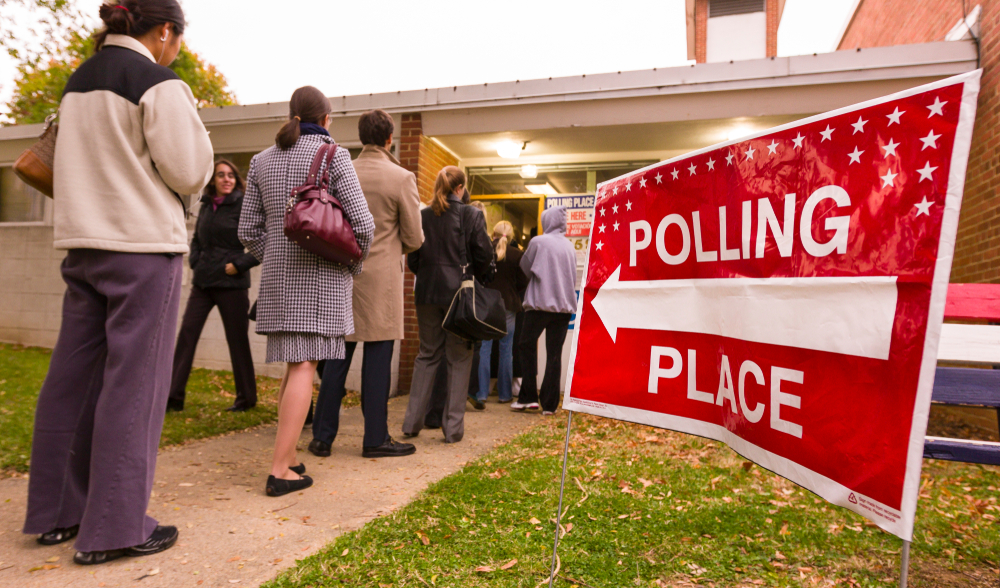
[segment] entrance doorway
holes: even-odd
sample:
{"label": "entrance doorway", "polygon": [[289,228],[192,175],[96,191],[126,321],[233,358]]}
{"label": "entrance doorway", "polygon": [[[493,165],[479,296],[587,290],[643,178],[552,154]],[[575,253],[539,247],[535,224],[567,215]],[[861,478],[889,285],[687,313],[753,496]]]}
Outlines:
{"label": "entrance doorway", "polygon": [[545,206],[545,195],[507,195],[475,195],[471,197],[473,202],[480,202],[485,205],[487,231],[492,238],[493,229],[497,223],[503,220],[509,221],[514,228],[515,236],[518,245],[525,248],[532,237],[542,233],[540,218]]}

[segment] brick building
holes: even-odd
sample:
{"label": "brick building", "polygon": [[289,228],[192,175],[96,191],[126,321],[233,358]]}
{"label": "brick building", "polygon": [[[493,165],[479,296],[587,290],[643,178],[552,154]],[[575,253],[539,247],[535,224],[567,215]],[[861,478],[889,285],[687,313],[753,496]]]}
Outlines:
{"label": "brick building", "polygon": [[[973,40],[945,40],[962,14],[953,9],[960,1],[861,0],[843,35],[842,51],[809,56],[776,57],[777,31],[784,0],[688,0],[688,50],[698,63],[680,67],[331,98],[335,108],[330,133],[343,146],[358,152],[357,118],[372,107],[387,110],[396,120],[395,148],[402,165],[417,174],[420,197],[429,202],[436,173],[447,164],[465,168],[473,196],[487,204],[488,225],[509,219],[524,238],[537,233],[539,213],[553,196],[593,195],[596,184],[647,165],[726,140],[975,69],[979,55]],[[0,340],[39,346],[53,346],[59,327],[63,285],[57,269],[64,253],[52,249],[51,202],[19,183],[9,169],[13,161],[41,132],[36,126],[0,128],[0,276]],[[997,108],[995,71],[997,7],[983,10],[983,61],[987,69],[960,233],[956,280],[995,280],[995,254],[986,257],[980,244],[1000,242],[995,215],[989,208],[997,182],[995,112]],[[251,156],[273,144],[275,132],[287,118],[287,102],[208,109],[201,112],[218,155],[227,157],[246,168]],[[912,38],[895,38],[894,46],[876,47],[894,25],[885,18],[904,4],[948,7]],[[409,300],[405,309],[406,337],[397,348],[393,388],[408,392],[417,343],[415,310]],[[196,355],[196,366],[228,370],[229,360],[221,323],[213,311]],[[282,367],[263,365],[264,338],[250,334],[259,373],[278,375]],[[361,361],[356,359],[348,385],[357,387]],[[253,274],[252,298],[256,296],[259,267]],[[577,239],[577,248],[586,249],[586,239]]]}
{"label": "brick building", "polygon": [[956,283],[969,282],[1000,283],[1000,200],[997,193],[1000,188],[1000,66],[1000,3],[954,0],[859,0],[837,48],[845,50],[923,43],[944,40],[972,39],[977,46],[979,65],[984,69],[957,240],[951,280]]}

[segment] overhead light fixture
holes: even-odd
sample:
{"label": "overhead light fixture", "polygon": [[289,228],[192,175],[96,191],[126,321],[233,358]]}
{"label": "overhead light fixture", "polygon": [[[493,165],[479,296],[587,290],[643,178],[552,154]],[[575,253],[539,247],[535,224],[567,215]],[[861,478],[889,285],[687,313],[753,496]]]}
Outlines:
{"label": "overhead light fixture", "polygon": [[520,173],[520,177],[524,179],[532,179],[537,178],[538,172],[537,166],[528,164],[521,167]]}
{"label": "overhead light fixture", "polygon": [[500,157],[507,159],[517,159],[526,146],[527,142],[504,141],[497,145],[497,152]]}
{"label": "overhead light fixture", "polygon": [[525,184],[526,189],[533,194],[546,195],[553,195],[558,194],[557,190],[547,182],[542,183]]}

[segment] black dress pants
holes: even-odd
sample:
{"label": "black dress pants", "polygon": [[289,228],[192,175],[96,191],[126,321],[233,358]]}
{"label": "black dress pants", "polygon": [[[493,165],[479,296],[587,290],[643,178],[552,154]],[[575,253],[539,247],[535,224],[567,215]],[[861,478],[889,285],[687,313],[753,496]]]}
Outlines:
{"label": "black dress pants", "polygon": [[[391,385],[391,372],[394,340],[365,342],[362,363],[361,407],[365,421],[363,447],[379,447],[388,440],[387,409]],[[326,360],[312,425],[314,439],[332,445],[339,430],[339,418],[342,400],[346,392],[345,385],[352,359],[357,346],[357,342],[345,342],[345,358],[341,360]]]}
{"label": "black dress pants", "polygon": [[[523,379],[518,398],[519,404],[527,404],[540,401],[543,411],[554,411],[558,408],[560,395],[561,365],[562,351],[572,313],[557,313],[530,310],[525,312],[521,344]],[[546,367],[540,391],[537,387],[537,342],[544,329],[546,336]]]}
{"label": "black dress pants", "polygon": [[235,288],[209,288],[203,289],[193,286],[186,307],[174,354],[170,399],[183,403],[195,353],[203,328],[213,307],[218,306],[229,348],[236,391],[235,407],[252,408],[257,402],[255,374],[249,339],[249,298],[247,289]]}

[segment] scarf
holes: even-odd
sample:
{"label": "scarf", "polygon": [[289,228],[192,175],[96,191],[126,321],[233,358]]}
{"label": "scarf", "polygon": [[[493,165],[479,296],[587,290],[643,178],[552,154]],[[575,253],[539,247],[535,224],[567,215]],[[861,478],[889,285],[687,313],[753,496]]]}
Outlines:
{"label": "scarf", "polygon": [[328,137],[330,136],[329,132],[323,127],[317,124],[313,123],[300,122],[300,131],[301,135],[324,135]]}

